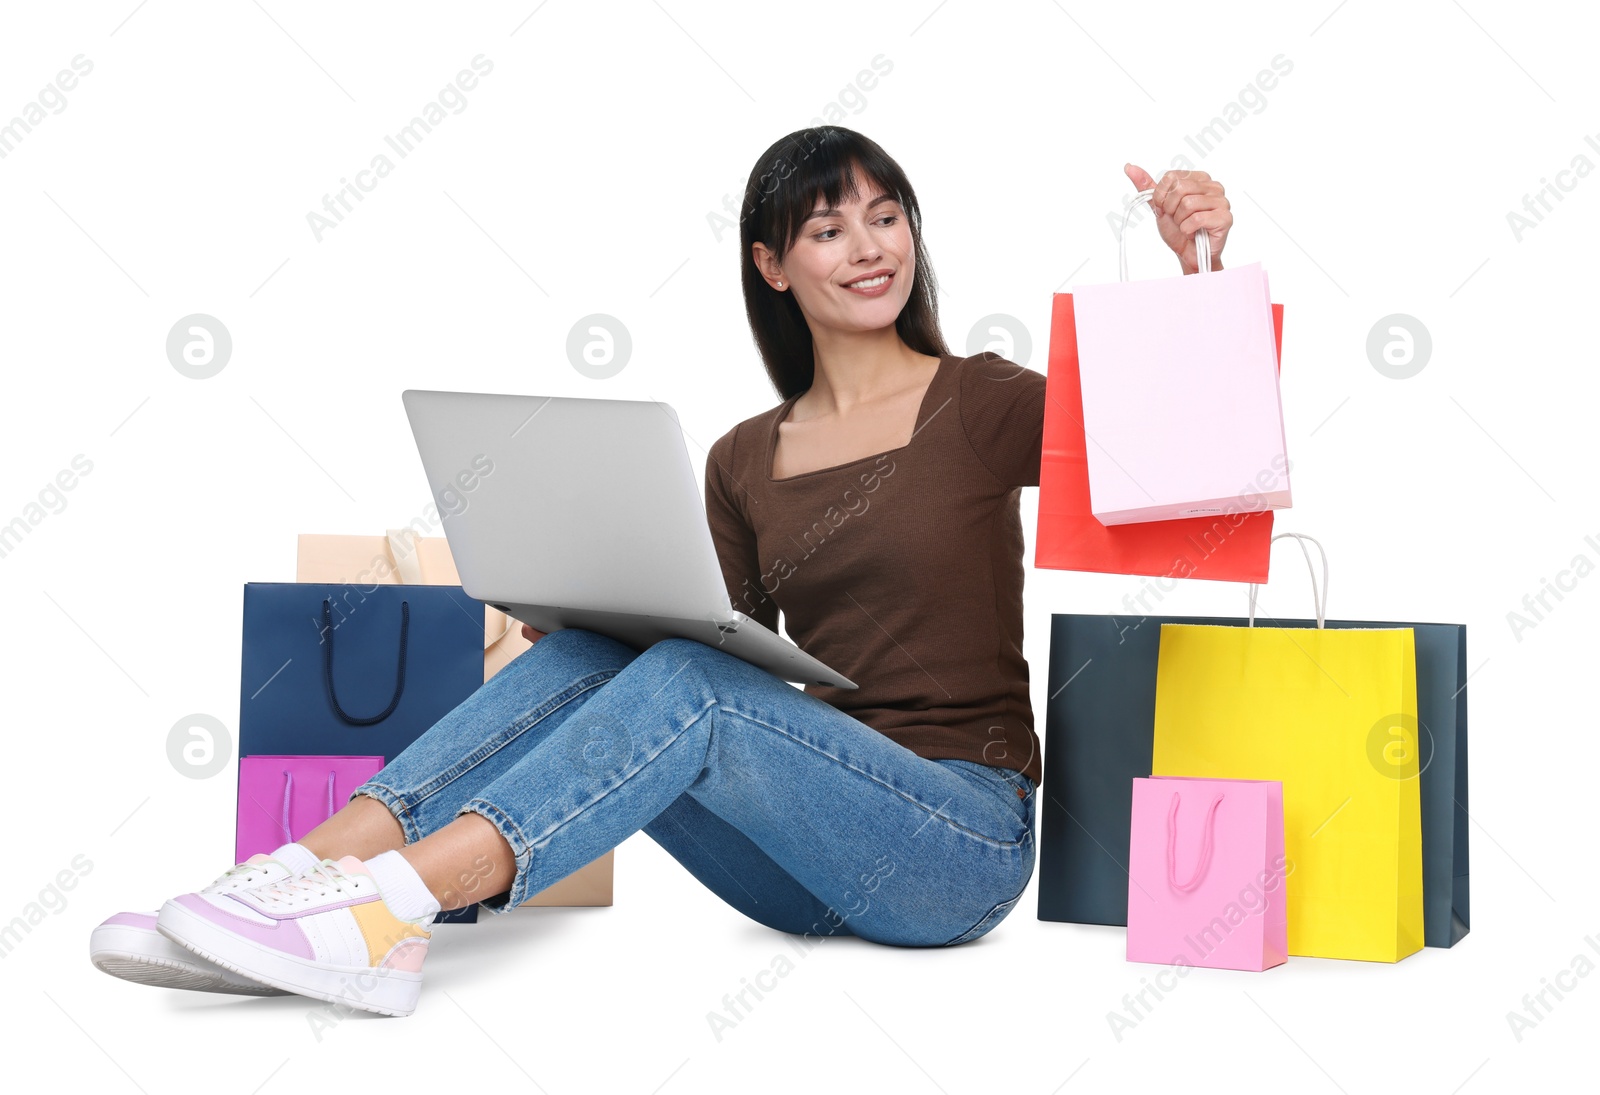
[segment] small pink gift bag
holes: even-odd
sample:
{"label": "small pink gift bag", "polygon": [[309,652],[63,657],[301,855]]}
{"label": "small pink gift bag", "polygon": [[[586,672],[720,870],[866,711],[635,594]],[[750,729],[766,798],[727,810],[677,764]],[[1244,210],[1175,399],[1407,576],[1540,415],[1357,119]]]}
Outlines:
{"label": "small pink gift bag", "polygon": [[385,766],[383,756],[250,755],[240,758],[235,863],[242,863],[254,853],[270,853],[287,842],[298,841],[344,806],[353,792]]}
{"label": "small pink gift bag", "polygon": [[1133,783],[1126,955],[1129,961],[1259,971],[1284,963],[1288,949],[1284,878],[1294,869],[1284,855],[1282,785],[1279,781],[1220,780],[1179,777],[1134,778]]}

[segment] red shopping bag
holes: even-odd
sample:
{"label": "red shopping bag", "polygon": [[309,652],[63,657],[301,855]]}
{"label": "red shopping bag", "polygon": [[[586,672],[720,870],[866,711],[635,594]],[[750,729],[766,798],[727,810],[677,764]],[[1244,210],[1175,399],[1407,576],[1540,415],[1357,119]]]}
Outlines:
{"label": "red shopping bag", "polygon": [[[1120,574],[1262,583],[1266,582],[1274,513],[1265,511],[1108,526],[1092,516],[1089,491],[1087,442],[1084,425],[1072,294],[1055,294],[1053,301],[1034,567]],[[1272,304],[1275,344],[1281,372],[1282,304]]]}

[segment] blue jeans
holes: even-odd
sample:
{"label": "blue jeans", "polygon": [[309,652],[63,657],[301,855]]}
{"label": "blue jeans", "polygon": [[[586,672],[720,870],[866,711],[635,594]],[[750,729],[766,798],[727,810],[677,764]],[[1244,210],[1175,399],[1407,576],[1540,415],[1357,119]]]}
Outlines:
{"label": "blue jeans", "polygon": [[1034,872],[1036,788],[1021,772],[962,760],[927,760],[821,700],[715,647],[679,637],[658,642],[642,653],[590,630],[553,631],[517,657],[355,792],[386,804],[411,843],[469,812],[494,823],[516,857],[512,888],[482,904],[502,913],[587,864],[641,829],[723,900],[762,925],[796,934],[852,935],[877,943],[906,946],[954,945],[976,939],[994,928],[1015,906]]}

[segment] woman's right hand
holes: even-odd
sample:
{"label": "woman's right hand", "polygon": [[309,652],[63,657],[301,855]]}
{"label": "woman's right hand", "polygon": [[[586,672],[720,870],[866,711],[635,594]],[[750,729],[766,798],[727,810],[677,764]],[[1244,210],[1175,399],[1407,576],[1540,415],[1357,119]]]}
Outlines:
{"label": "woman's right hand", "polygon": [[544,637],[547,633],[535,629],[530,625],[524,623],[521,627],[521,635],[531,643],[535,643],[540,639]]}

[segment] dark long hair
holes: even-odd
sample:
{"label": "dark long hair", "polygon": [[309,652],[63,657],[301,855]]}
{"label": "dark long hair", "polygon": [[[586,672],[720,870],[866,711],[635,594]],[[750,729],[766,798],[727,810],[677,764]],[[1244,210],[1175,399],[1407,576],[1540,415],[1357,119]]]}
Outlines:
{"label": "dark long hair", "polygon": [[855,199],[864,174],[895,195],[908,216],[914,248],[915,271],[912,292],[894,324],[902,340],[915,352],[937,357],[949,352],[938,323],[936,278],[922,239],[920,210],[915,193],[901,168],[879,145],[859,133],[843,127],[827,125],[795,131],[776,142],[758,158],[747,183],[740,223],[740,270],[747,317],[766,370],[781,400],[809,389],[814,377],[813,337],[793,293],[779,292],[766,282],[755,262],[752,245],[759,240],[772,250],[780,263],[796,241],[803,221],[815,209],[819,196],[835,209],[842,199]]}

